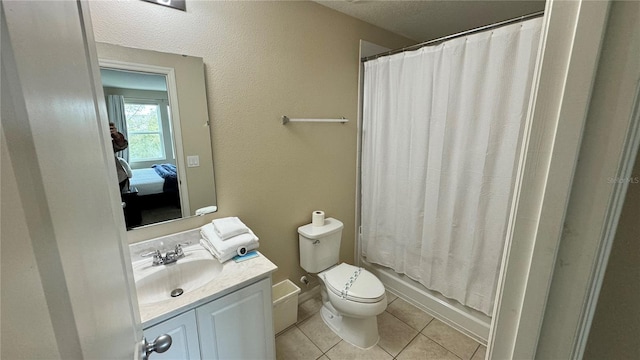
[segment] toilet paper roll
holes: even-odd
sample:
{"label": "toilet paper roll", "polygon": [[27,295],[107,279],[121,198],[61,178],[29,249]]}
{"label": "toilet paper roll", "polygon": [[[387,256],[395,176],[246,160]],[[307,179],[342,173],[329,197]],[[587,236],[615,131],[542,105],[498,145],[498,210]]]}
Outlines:
{"label": "toilet paper roll", "polygon": [[312,225],[315,226],[324,226],[324,222],[325,214],[324,212],[320,210],[315,210],[317,211],[313,211],[312,216]]}
{"label": "toilet paper roll", "polygon": [[247,248],[244,246],[239,246],[237,250],[237,254],[240,256],[244,256],[247,252]]}

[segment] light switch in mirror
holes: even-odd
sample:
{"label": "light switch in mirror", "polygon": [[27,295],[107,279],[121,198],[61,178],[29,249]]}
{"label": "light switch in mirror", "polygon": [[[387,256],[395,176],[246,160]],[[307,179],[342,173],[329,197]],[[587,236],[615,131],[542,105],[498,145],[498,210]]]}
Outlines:
{"label": "light switch in mirror", "polygon": [[113,180],[120,182],[125,220],[128,229],[193,216],[198,209],[210,206],[217,206],[209,124],[204,77],[204,66],[202,58],[125,47],[101,43],[97,43],[98,54],[109,122],[115,127],[117,141],[123,136],[129,144],[124,148],[114,145],[114,164],[119,170],[119,178]]}

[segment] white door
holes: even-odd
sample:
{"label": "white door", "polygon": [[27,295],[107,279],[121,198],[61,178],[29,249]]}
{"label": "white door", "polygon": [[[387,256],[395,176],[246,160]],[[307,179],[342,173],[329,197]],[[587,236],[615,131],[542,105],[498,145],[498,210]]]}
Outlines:
{"label": "white door", "polygon": [[[30,241],[41,283],[33,292],[44,299],[49,319],[34,319],[34,327],[47,323],[51,325],[51,337],[57,346],[48,353],[53,358],[134,359],[142,333],[130,268],[129,256],[112,151],[105,116],[106,110],[98,76],[98,65],[90,20],[85,2],[76,1],[38,2],[2,1],[2,128],[10,164],[15,175],[19,200],[25,212],[20,221],[26,224],[26,230],[20,230]],[[3,354],[12,346],[25,358],[42,350],[37,338],[24,347],[3,342]],[[29,333],[11,327],[11,337],[30,339]]]}

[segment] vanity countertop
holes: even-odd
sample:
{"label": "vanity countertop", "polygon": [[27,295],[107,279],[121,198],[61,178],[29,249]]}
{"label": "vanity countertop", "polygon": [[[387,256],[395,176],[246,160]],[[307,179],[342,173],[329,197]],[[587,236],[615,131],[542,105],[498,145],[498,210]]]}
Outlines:
{"label": "vanity countertop", "polygon": [[[258,252],[259,256],[240,262],[236,262],[232,260],[223,263],[221,272],[210,282],[196,289],[175,298],[161,302],[139,305],[139,310],[143,328],[147,328],[179,314],[228,294],[267,277],[277,270],[277,266],[264,256]],[[133,258],[139,259],[139,253],[153,247],[154,243],[144,242],[148,244],[134,244],[130,247]],[[174,238],[166,237],[161,239],[164,246],[171,246]],[[186,234],[192,244],[197,244],[199,240],[199,232],[195,237],[189,236],[195,234]],[[177,242],[185,242],[185,233],[181,234]]]}

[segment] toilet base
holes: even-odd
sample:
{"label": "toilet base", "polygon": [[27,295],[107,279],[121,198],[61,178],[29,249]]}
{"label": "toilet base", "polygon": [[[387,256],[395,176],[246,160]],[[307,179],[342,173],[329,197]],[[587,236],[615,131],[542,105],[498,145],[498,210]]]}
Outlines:
{"label": "toilet base", "polygon": [[332,311],[327,307],[327,303],[321,307],[321,316],[326,325],[343,340],[361,349],[367,349],[377,345],[379,338],[377,323],[377,316],[373,316],[364,318],[355,318],[342,315],[337,313],[337,311]]}

